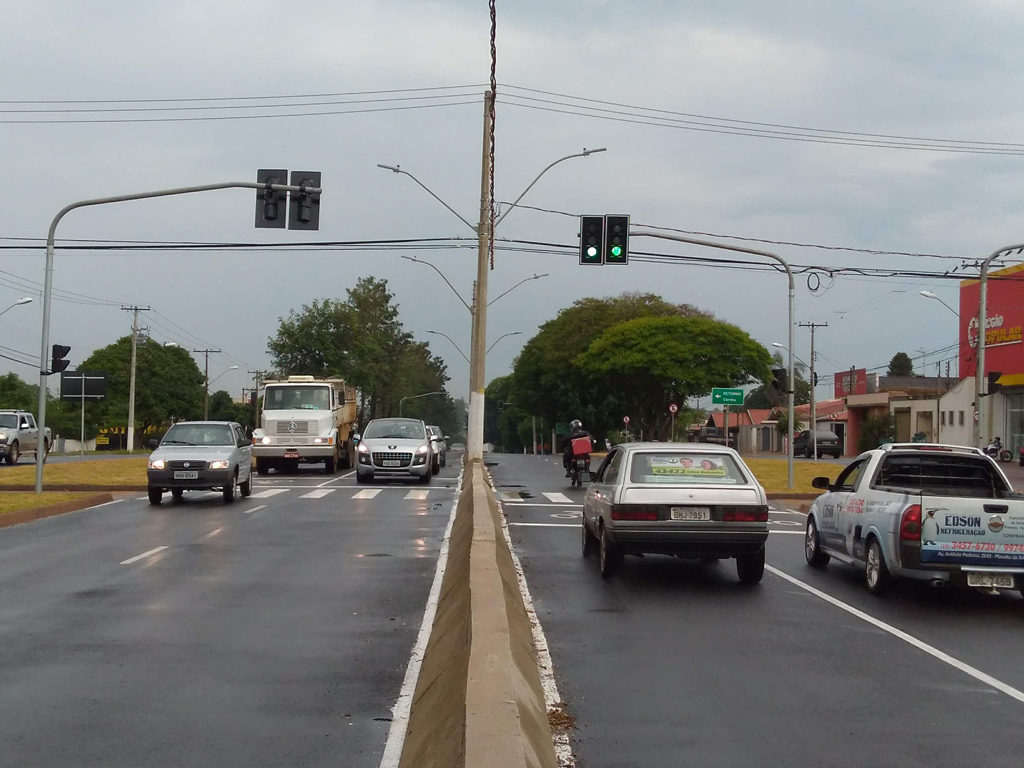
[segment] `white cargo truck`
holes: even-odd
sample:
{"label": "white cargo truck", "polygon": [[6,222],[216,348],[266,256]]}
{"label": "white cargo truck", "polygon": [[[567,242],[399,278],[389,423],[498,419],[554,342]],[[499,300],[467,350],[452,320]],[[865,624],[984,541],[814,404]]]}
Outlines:
{"label": "white cargo truck", "polygon": [[263,382],[263,402],[259,425],[253,434],[253,453],[258,474],[265,475],[273,468],[279,470],[295,470],[299,463],[323,463],[326,474],[332,474],[339,468],[354,467],[355,447],[352,439],[356,425],[356,391],[341,379],[329,379],[295,375],[282,380],[267,380]]}

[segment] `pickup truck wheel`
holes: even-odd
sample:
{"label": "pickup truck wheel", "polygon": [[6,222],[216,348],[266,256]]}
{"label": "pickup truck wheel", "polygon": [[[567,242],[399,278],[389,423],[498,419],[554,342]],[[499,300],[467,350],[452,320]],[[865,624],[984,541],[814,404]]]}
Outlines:
{"label": "pickup truck wheel", "polygon": [[865,565],[865,583],[870,593],[881,594],[890,585],[891,577],[886,566],[880,545],[876,539],[872,537],[868,544]]}
{"label": "pickup truck wheel", "polygon": [[18,442],[16,440],[10,447],[7,456],[7,463],[10,465],[14,465],[18,463],[20,456],[20,451]]}
{"label": "pickup truck wheel", "polygon": [[242,497],[247,498],[251,495],[252,491],[252,478],[250,473],[245,482],[239,483],[239,489]]}
{"label": "pickup truck wheel", "polygon": [[623,559],[623,555],[615,543],[611,541],[605,528],[602,528],[600,532],[599,545],[599,559],[600,575],[603,580],[607,580],[617,573],[621,566]]}
{"label": "pickup truck wheel", "polygon": [[51,446],[49,441],[45,440],[44,439],[43,460],[44,465],[46,463]]}
{"label": "pickup truck wheel", "polygon": [[237,482],[237,472],[230,477],[229,483],[224,486],[223,491],[223,500],[225,504],[230,504],[234,502],[235,498],[235,493]]}
{"label": "pickup truck wheel", "polygon": [[808,516],[808,520],[805,535],[805,557],[806,561],[811,567],[822,568],[826,566],[830,561],[830,557],[821,550],[820,543],[820,539],[813,516]]}
{"label": "pickup truck wheel", "polygon": [[160,488],[148,487],[148,497],[150,505],[160,505],[162,500],[163,491]]}
{"label": "pickup truck wheel", "polygon": [[744,555],[737,557],[737,574],[741,583],[747,585],[759,584],[763,577],[765,561],[765,550],[763,546],[758,553],[751,555]]}

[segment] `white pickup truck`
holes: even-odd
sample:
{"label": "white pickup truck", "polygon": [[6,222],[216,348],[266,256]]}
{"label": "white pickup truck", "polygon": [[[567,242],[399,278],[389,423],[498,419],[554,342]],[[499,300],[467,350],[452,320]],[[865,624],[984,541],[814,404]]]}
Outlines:
{"label": "white pickup truck", "polygon": [[[21,455],[28,453],[36,454],[39,448],[39,432],[33,415],[27,411],[7,410],[0,410],[0,459],[6,459],[7,463],[12,465],[18,463]],[[51,430],[47,427],[43,443],[44,459],[50,448],[51,442]]]}
{"label": "white pickup truck", "polygon": [[1024,495],[1015,492],[997,464],[978,449],[946,444],[887,444],[859,455],[833,482],[823,477],[815,478],[814,486],[828,491],[814,501],[808,514],[805,537],[805,557],[810,566],[822,568],[832,559],[864,569],[866,587],[873,592],[882,592],[894,576],[926,581],[939,588],[948,585],[980,588],[988,591],[1020,589],[1024,594]]}

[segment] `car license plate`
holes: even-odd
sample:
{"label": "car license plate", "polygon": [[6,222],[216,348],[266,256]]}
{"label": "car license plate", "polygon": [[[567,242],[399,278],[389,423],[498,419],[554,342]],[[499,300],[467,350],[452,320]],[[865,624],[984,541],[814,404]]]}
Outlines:
{"label": "car license plate", "polygon": [[383,460],[382,465],[386,467],[398,467],[402,466],[402,462],[399,460]]}
{"label": "car license plate", "polygon": [[711,518],[710,508],[706,507],[671,507],[671,520],[694,521],[709,521]]}
{"label": "car license plate", "polygon": [[968,586],[973,587],[1014,589],[1014,578],[1012,574],[969,573],[968,574]]}
{"label": "car license plate", "polygon": [[175,471],[173,474],[173,479],[178,480],[198,480],[198,471]]}
{"label": "car license plate", "polygon": [[285,459],[298,459],[300,454],[296,451],[287,451],[283,454]]}

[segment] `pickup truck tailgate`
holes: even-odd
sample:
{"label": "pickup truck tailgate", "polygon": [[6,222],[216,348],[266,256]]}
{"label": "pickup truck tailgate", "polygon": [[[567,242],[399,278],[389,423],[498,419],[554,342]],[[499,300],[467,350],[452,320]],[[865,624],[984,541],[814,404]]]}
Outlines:
{"label": "pickup truck tailgate", "polygon": [[1024,568],[1024,499],[998,499],[938,497],[922,496],[921,562],[926,562],[1002,568]]}

